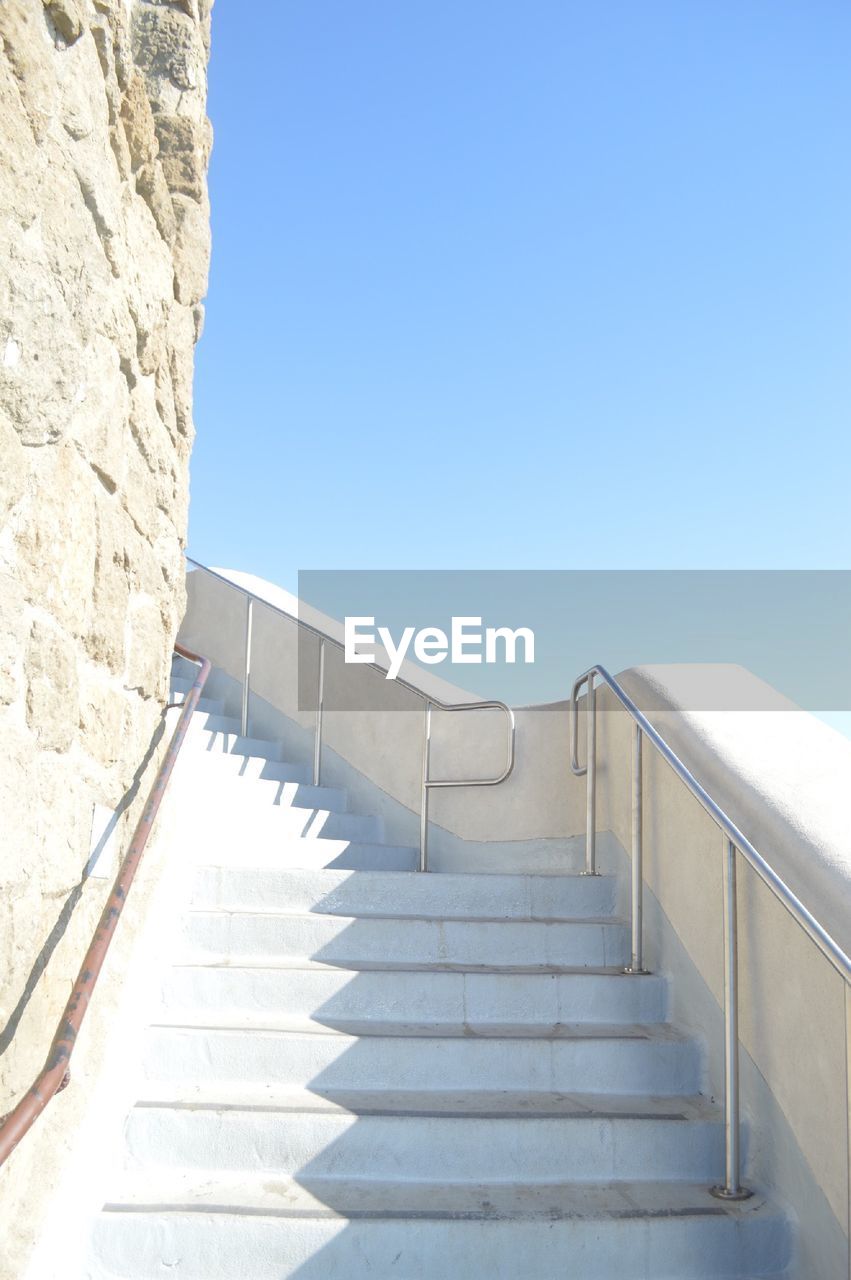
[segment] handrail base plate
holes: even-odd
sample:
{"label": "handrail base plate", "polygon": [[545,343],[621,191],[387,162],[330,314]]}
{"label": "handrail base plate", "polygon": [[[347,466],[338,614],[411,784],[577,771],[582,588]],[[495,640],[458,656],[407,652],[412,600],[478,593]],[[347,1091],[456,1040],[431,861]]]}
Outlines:
{"label": "handrail base plate", "polygon": [[741,1187],[736,1191],[730,1191],[723,1185],[714,1186],[709,1189],[710,1193],[714,1198],[727,1201],[745,1201],[753,1196],[753,1191],[745,1187]]}

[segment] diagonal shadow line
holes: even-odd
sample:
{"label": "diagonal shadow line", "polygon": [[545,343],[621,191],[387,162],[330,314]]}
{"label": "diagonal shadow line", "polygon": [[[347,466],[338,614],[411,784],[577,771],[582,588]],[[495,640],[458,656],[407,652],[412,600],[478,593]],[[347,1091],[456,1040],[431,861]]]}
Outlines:
{"label": "diagonal shadow line", "polygon": [[[24,985],[20,998],[0,1033],[0,1058],[12,1044],[17,1029],[41,977],[70,924],[99,851],[97,848],[87,859],[78,883],[72,887],[47,938],[38,954]],[[116,807],[115,816],[108,829],[110,830],[134,801],[139,791],[145,772],[163,736],[166,726],[165,709],[153,735],[144,755],[133,776],[133,780]]]}

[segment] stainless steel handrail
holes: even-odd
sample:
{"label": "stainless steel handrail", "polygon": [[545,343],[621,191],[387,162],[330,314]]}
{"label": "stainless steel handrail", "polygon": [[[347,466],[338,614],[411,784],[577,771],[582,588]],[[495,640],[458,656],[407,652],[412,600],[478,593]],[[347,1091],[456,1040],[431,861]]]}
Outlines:
{"label": "stainless steel handrail", "polygon": [[[723,833],[724,938],[725,1106],[725,1181],[711,1191],[721,1199],[743,1199],[751,1194],[740,1182],[740,1150],[736,851],[740,853],[846,982],[846,1010],[851,986],[851,959],[703,787],[606,668],[596,664],[576,678],[570,697],[570,768],[576,776],[587,776],[586,874],[597,874],[595,839],[596,781],[596,709],[595,676],[601,679],[634,722],[632,790],[632,885],[631,889],[632,961],[626,972],[643,972],[643,884],[641,815],[642,803],[642,739],[648,739]],[[578,760],[578,700],[581,687],[586,684],[587,756],[584,767]]]}
{"label": "stainless steel handrail", "polygon": [[[420,871],[428,871],[428,825],[429,793],[432,788],[495,786],[507,780],[514,768],[516,727],[514,711],[499,699],[450,704],[428,694],[398,675],[393,682],[415,695],[425,704],[424,732],[422,759],[419,851],[418,866]],[[434,708],[446,712],[469,711],[492,709],[503,713],[508,723],[508,745],[505,768],[498,776],[484,779],[434,779],[429,776],[431,741],[431,713]],[[318,658],[317,705],[314,729],[313,764],[313,785],[320,785],[324,700],[325,666],[325,645],[329,644],[342,652],[346,648],[340,641],[196,560],[186,555],[186,562],[244,596],[246,604],[241,721],[241,734],[248,737],[250,686],[254,603],[259,604],[316,637],[319,643]],[[389,670],[377,663],[362,663],[358,668],[387,677]]]}

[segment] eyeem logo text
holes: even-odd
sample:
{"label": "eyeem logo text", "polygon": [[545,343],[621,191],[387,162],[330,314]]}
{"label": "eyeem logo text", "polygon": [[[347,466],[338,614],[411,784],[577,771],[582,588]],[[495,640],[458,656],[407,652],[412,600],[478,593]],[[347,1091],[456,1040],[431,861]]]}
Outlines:
{"label": "eyeem logo text", "polygon": [[375,628],[375,618],[371,616],[347,616],[344,621],[345,663],[372,663],[376,661],[375,646],[380,644],[389,656],[390,663],[386,678],[395,680],[412,645],[414,658],[425,664],[439,664],[449,658],[452,664],[495,664],[501,662],[513,664],[517,661],[518,641],[522,641],[523,663],[534,664],[534,632],[528,628],[487,627],[482,630],[482,617],[452,617],[450,635],[440,628],[428,627],[418,630],[413,627],[405,627],[397,643],[387,626]]}

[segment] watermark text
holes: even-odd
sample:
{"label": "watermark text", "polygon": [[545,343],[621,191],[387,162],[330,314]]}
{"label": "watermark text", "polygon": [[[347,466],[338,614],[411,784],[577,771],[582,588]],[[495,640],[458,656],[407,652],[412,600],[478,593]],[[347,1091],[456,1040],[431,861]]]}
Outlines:
{"label": "watermark text", "polygon": [[483,627],[481,617],[465,616],[451,617],[450,633],[439,627],[427,627],[417,630],[411,626],[404,628],[397,641],[387,626],[376,626],[374,616],[347,616],[344,623],[345,663],[380,663],[375,647],[382,647],[390,660],[386,679],[396,679],[410,650],[417,661],[429,665],[439,664],[449,659],[452,664],[494,664],[502,662],[512,664],[518,661],[518,647],[522,645],[522,661],[527,664],[534,664],[535,636],[531,628]]}

